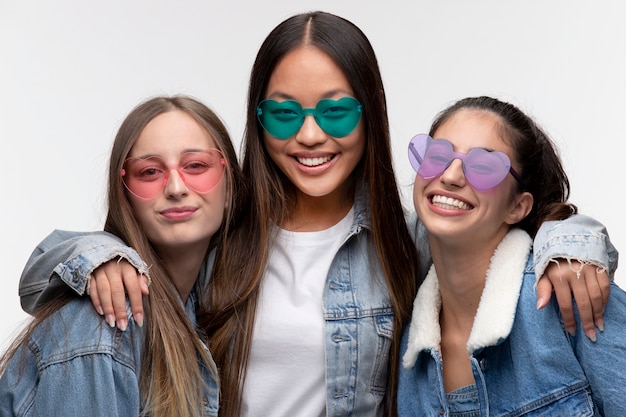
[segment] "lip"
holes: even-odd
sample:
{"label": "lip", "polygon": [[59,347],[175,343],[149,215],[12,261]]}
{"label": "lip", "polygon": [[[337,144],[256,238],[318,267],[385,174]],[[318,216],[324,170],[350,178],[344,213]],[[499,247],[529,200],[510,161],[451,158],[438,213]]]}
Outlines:
{"label": "lip", "polygon": [[198,209],[195,207],[186,206],[182,207],[175,207],[159,211],[159,214],[167,219],[172,220],[185,220],[193,216]]}

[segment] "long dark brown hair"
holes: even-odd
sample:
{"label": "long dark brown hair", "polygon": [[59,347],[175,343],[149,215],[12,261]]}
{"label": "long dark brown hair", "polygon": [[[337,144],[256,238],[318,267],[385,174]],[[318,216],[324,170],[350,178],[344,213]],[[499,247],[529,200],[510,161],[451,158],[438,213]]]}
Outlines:
{"label": "long dark brown hair", "polygon": [[228,258],[216,264],[211,281],[208,303],[210,312],[200,317],[200,322],[211,337],[211,351],[220,369],[222,393],[220,415],[231,417],[239,415],[260,286],[268,256],[272,226],[288,218],[295,202],[294,187],[271,159],[264,145],[262,128],[256,119],[256,107],[265,94],[269,79],[280,59],[290,52],[304,45],[313,45],[328,54],[342,70],[351,84],[355,97],[364,105],[363,119],[366,145],[364,155],[351,177],[367,187],[371,220],[371,239],[388,287],[395,317],[391,354],[386,405],[388,415],[395,413],[395,396],[399,351],[398,347],[403,327],[409,316],[416,291],[418,274],[416,249],[408,231],[393,169],[385,94],[376,56],[368,39],[358,27],[343,18],[323,12],[312,12],[292,16],[281,23],[270,33],[261,46],[252,69],[249,86],[242,169],[251,189],[250,211],[227,244]]}

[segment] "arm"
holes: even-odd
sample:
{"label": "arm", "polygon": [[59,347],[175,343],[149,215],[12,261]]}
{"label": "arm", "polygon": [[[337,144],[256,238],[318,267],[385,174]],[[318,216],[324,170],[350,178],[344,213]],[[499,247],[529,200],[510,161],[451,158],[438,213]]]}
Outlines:
{"label": "arm", "polygon": [[[128,263],[118,267],[118,259],[125,259],[135,268],[138,274],[147,275],[147,266],[133,249],[127,246],[118,238],[106,232],[72,232],[55,230],[38,245],[29,258],[20,278],[19,291],[22,308],[29,313],[33,313],[38,307],[55,298],[59,291],[66,286],[70,286],[79,296],[89,292],[89,284],[95,269],[108,261],[109,268],[129,270]],[[123,310],[125,316],[125,302],[123,298]],[[103,311],[109,315],[111,311]],[[92,292],[97,288],[93,286]]]}
{"label": "arm", "polygon": [[538,308],[543,308],[549,300],[554,288],[566,328],[571,335],[575,333],[576,325],[571,294],[573,292],[585,332],[594,341],[596,337],[595,325],[602,330],[603,326],[603,311],[609,295],[609,276],[612,280],[618,261],[618,252],[610,241],[605,227],[593,218],[582,215],[575,215],[563,221],[550,221],[543,223],[536,236],[534,244],[536,277],[542,277],[538,282]]}

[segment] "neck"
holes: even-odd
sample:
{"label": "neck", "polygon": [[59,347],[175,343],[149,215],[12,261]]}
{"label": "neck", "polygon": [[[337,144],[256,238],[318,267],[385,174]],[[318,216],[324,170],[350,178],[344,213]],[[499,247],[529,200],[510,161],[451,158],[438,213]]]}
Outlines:
{"label": "neck", "polygon": [[196,243],[181,247],[160,251],[160,255],[184,304],[186,301],[196,282],[207,252],[208,244],[202,246]]}
{"label": "neck", "polygon": [[321,197],[315,197],[298,192],[296,192],[296,201],[295,206],[289,217],[279,226],[285,230],[301,232],[308,232],[325,230],[339,223],[348,213],[353,206],[355,189],[354,185],[351,181],[350,184],[340,187],[332,193]]}
{"label": "neck", "polygon": [[472,240],[462,241],[452,238],[438,238],[434,236],[429,236],[429,241],[432,253],[434,267],[436,271],[440,289],[442,302],[440,320],[442,331],[446,328],[456,329],[469,337],[478,306],[484,289],[487,271],[494,252],[506,232],[504,229],[502,236],[498,235],[489,241],[477,242]]}

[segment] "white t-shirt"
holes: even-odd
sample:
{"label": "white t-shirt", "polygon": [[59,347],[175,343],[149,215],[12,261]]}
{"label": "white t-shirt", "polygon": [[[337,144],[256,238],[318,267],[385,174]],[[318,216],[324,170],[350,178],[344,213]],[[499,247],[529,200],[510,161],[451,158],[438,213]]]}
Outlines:
{"label": "white t-shirt", "polygon": [[243,395],[242,416],[247,417],[317,417],[326,415],[325,353],[324,338],[323,293],[330,265],[339,248],[348,236],[354,217],[353,208],[347,216],[329,229],[317,232],[293,232],[280,229],[271,251],[261,286],[259,304],[257,309],[249,363]]}

